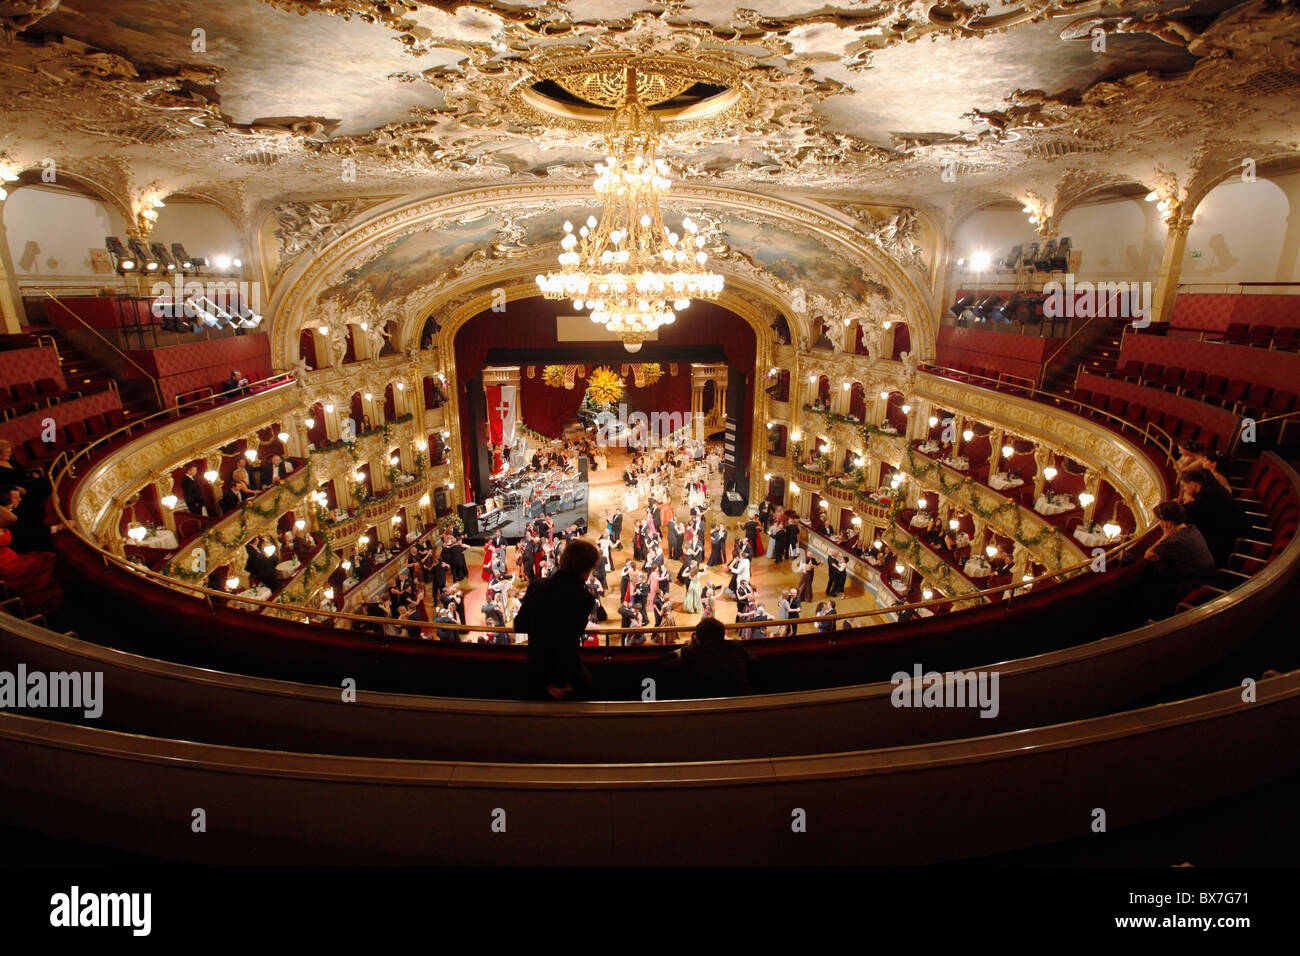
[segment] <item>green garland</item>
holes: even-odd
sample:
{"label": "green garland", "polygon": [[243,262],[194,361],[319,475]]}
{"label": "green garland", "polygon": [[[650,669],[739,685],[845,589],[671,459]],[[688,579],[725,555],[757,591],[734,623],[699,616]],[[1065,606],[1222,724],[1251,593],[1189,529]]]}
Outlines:
{"label": "green garland", "polygon": [[[221,550],[228,550],[243,546],[251,536],[248,530],[249,515],[265,520],[277,516],[290,509],[283,502],[284,496],[289,495],[294,500],[301,498],[313,485],[311,481],[312,466],[309,459],[303,469],[294,473],[281,484],[277,485],[273,499],[267,506],[261,506],[250,500],[240,504],[238,527],[233,536],[227,537],[219,533],[215,527],[206,528],[185,549],[188,554],[194,542],[201,544],[205,552],[213,551],[213,546]],[[179,557],[167,563],[160,571],[165,575],[187,581],[192,581],[207,577],[216,568],[208,568],[198,571],[185,567]],[[304,475],[306,480],[301,490],[295,492],[290,486],[290,482],[294,482],[298,475]]]}
{"label": "green garland", "polygon": [[1025,515],[1023,507],[1013,499],[1006,499],[994,508],[985,507],[980,501],[980,485],[971,477],[951,478],[940,464],[917,454],[910,444],[906,448],[908,471],[915,478],[925,478],[931,476],[942,492],[966,510],[986,521],[998,520],[1011,524],[1011,539],[1031,550],[1045,549],[1060,567],[1063,561],[1065,542],[1059,528],[1047,524],[1032,535],[1025,529]]}

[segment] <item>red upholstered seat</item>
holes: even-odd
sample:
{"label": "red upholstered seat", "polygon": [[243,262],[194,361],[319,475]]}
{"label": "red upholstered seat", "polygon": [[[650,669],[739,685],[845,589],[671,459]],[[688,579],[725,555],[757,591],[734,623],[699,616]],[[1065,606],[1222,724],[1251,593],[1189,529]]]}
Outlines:
{"label": "red upholstered seat", "polygon": [[1218,375],[1208,375],[1205,383],[1204,390],[1201,397],[1205,398],[1218,399],[1228,389],[1228,380],[1226,376]]}
{"label": "red upholstered seat", "polygon": [[1184,370],[1175,366],[1167,366],[1158,380],[1158,384],[1162,387],[1168,389],[1177,389],[1183,380]]}
{"label": "red upholstered seat", "polygon": [[1127,381],[1139,381],[1142,375],[1143,362],[1135,360],[1129,360],[1124,365],[1117,373],[1117,376]]}
{"label": "red upholstered seat", "polygon": [[1229,324],[1225,332],[1225,339],[1230,342],[1238,344],[1245,344],[1249,342],[1250,329],[1248,323],[1235,322]]}
{"label": "red upholstered seat", "polygon": [[59,385],[55,379],[47,377],[39,379],[35,382],[35,390],[42,396],[47,396],[57,394],[63,390]]}
{"label": "red upholstered seat", "polygon": [[66,437],[75,444],[80,445],[88,443],[91,438],[85,424],[76,421],[68,423],[65,427]]}
{"label": "red upholstered seat", "polygon": [[36,399],[39,395],[34,384],[30,382],[16,382],[11,387],[11,391],[15,401],[20,402]]}
{"label": "red upholstered seat", "polygon": [[1275,331],[1274,325],[1252,325],[1249,330],[1248,339],[1249,343],[1258,347],[1271,347]]}
{"label": "red upholstered seat", "polygon": [[1147,363],[1144,367],[1141,377],[1141,381],[1148,382],[1159,381],[1164,374],[1165,368],[1162,364],[1154,363]]}
{"label": "red upholstered seat", "polygon": [[1181,385],[1181,393],[1193,397],[1198,397],[1204,386],[1207,376],[1205,372],[1200,370],[1188,370],[1183,377]]}

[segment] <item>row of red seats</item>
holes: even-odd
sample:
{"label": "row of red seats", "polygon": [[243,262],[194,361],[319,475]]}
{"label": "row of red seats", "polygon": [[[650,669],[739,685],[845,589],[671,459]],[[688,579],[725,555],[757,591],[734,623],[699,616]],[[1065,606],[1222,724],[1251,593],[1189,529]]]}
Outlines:
{"label": "row of red seats", "polygon": [[[1172,414],[1149,408],[1137,402],[1131,402],[1119,397],[1107,395],[1084,388],[1074,390],[1072,397],[1083,404],[1135,423],[1151,424],[1161,429],[1172,438],[1181,441],[1201,441],[1208,448],[1223,450],[1226,437],[1207,427]],[[1080,413],[1088,414],[1086,408]]]}
{"label": "row of red seats", "polygon": [[1226,376],[1149,362],[1129,361],[1114,374],[1123,380],[1168,391],[1231,410],[1235,413],[1255,418],[1284,414],[1295,410],[1300,400],[1296,393],[1240,380],[1231,380]]}
{"label": "row of red seats", "polygon": [[55,440],[51,442],[44,442],[38,439],[30,439],[14,447],[14,458],[21,466],[31,468],[42,467],[50,462],[62,451],[71,451],[89,443],[100,437],[127,425],[126,417],[119,407],[102,414],[94,414],[79,422],[71,422],[56,431]]}
{"label": "row of red seats", "polygon": [[83,397],[87,393],[80,389],[72,389],[61,387],[56,379],[48,377],[39,379],[34,382],[18,382],[8,388],[0,387],[0,416],[5,420],[52,406],[60,401]]}

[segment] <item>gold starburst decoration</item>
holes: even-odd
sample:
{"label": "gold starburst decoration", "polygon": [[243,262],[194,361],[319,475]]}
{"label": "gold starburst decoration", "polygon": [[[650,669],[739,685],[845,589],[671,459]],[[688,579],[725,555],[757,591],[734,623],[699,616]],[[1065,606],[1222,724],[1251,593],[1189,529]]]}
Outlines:
{"label": "gold starburst decoration", "polygon": [[593,401],[599,404],[614,404],[623,396],[625,388],[624,380],[610,368],[602,365],[594,370],[588,379],[588,393]]}

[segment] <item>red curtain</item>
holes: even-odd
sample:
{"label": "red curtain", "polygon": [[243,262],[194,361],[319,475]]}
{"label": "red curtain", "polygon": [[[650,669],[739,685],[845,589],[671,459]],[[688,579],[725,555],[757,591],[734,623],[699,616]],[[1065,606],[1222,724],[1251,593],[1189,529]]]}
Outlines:
{"label": "red curtain", "polygon": [[520,407],[523,422],[527,427],[549,437],[556,438],[561,437],[561,421],[575,417],[585,391],[585,379],[578,379],[573,389],[556,388],[545,385],[541,378],[541,367],[537,367],[534,378],[528,378],[526,372],[521,376]]}

